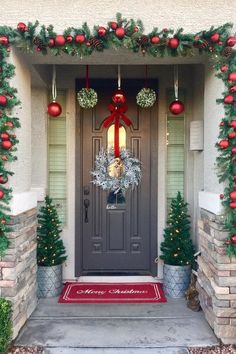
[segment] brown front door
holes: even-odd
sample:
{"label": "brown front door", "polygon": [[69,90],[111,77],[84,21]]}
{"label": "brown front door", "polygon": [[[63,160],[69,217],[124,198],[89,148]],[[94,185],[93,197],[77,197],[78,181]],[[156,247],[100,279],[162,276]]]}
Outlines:
{"label": "brown front door", "polygon": [[78,110],[77,121],[77,169],[76,182],[77,192],[76,217],[77,221],[76,234],[76,276],[83,274],[148,274],[156,275],[156,265],[154,261],[157,255],[157,212],[156,208],[157,194],[157,152],[156,148],[157,126],[157,107],[150,109],[139,109],[136,103],[135,96],[143,84],[143,80],[129,80],[122,82],[122,86],[126,93],[128,109],[126,114],[133,121],[133,128],[125,127],[126,133],[126,147],[132,151],[142,162],[142,180],[138,188],[134,190],[128,190],[125,194],[125,202],[120,204],[108,202],[109,192],[105,191],[91,183],[92,176],[90,172],[94,167],[95,158],[102,147],[107,147],[107,129],[103,128],[102,122],[110,114],[107,107],[110,102],[112,93],[116,87],[116,82],[112,80],[97,80],[92,83],[98,94],[99,102],[94,110]]}

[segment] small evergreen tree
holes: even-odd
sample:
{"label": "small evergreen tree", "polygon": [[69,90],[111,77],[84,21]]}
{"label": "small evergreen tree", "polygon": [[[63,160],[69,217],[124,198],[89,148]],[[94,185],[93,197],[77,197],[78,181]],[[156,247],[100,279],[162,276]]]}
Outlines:
{"label": "small evergreen tree", "polygon": [[62,264],[67,258],[65,248],[63,242],[60,238],[60,234],[62,230],[60,228],[61,223],[59,220],[57,211],[55,206],[53,205],[52,200],[49,196],[45,196],[45,205],[40,208],[38,217],[37,240],[37,261],[38,265],[43,266],[52,266]]}
{"label": "small evergreen tree", "polygon": [[184,202],[184,200],[179,191],[177,197],[172,200],[167,222],[167,227],[164,231],[164,240],[161,244],[161,248],[162,254],[159,258],[163,259],[166,264],[171,265],[186,265],[193,264],[194,258],[194,249],[191,238],[190,233],[190,222],[188,212],[188,204]]}

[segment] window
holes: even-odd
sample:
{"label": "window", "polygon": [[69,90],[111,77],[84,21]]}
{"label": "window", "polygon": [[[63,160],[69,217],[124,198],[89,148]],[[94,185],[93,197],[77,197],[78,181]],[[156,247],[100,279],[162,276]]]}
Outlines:
{"label": "window", "polygon": [[59,117],[55,118],[49,117],[48,132],[48,188],[49,194],[52,199],[57,207],[59,218],[64,225],[66,222],[67,198],[66,188],[67,184],[67,178],[66,164],[67,158],[66,154],[67,150],[66,141],[66,101],[65,91],[59,91],[57,97],[57,101],[62,107],[62,113]]}
{"label": "window", "polygon": [[[114,147],[114,124],[112,124],[109,128],[107,132],[107,147],[109,148]],[[126,131],[124,127],[122,126],[120,126],[119,131],[119,140],[120,148],[125,148],[126,146]]]}
{"label": "window", "polygon": [[183,197],[184,194],[184,185],[185,163],[185,125],[184,116],[172,116],[170,113],[167,118],[167,206],[169,210],[169,208],[172,198],[176,197],[178,191],[182,192],[181,193]]}

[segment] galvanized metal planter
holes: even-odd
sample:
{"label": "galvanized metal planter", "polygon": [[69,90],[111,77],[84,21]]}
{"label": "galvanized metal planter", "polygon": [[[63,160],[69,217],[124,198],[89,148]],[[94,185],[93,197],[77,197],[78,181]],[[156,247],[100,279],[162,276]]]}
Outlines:
{"label": "galvanized metal planter", "polygon": [[38,298],[54,297],[58,296],[61,293],[62,289],[62,264],[54,266],[38,266],[37,276],[38,288]]}
{"label": "galvanized metal planter", "polygon": [[166,295],[172,298],[179,298],[184,296],[187,289],[190,283],[191,267],[190,265],[182,266],[177,266],[165,264],[164,265],[163,287]]}

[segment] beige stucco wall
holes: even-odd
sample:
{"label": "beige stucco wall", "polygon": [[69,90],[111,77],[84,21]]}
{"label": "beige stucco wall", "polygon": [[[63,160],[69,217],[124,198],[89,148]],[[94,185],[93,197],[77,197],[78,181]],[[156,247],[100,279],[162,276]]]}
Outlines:
{"label": "beige stucco wall", "polygon": [[178,1],[170,0],[162,1],[140,0],[120,0],[119,2],[107,0],[99,1],[89,0],[85,1],[81,0],[77,1],[65,0],[40,1],[26,0],[23,1],[16,0],[4,1],[1,4],[0,23],[13,26],[21,21],[25,22],[38,20],[46,25],[54,24],[57,31],[61,30],[69,26],[79,26],[82,22],[87,21],[89,25],[100,24],[105,24],[112,19],[116,12],[120,12],[125,16],[129,18],[141,18],[148,32],[153,26],[157,26],[161,28],[168,27],[178,28],[183,26],[187,31],[196,32],[214,25],[218,25],[227,22],[235,22],[235,12],[233,8],[233,2],[229,0],[222,1],[202,0],[197,1],[193,0],[184,0]]}

